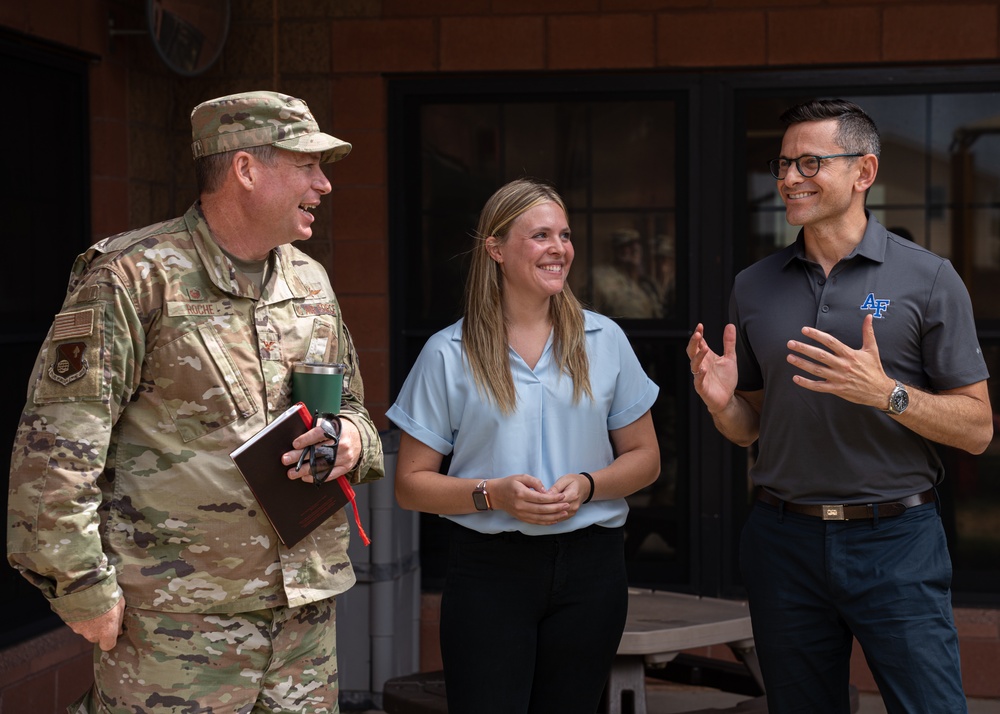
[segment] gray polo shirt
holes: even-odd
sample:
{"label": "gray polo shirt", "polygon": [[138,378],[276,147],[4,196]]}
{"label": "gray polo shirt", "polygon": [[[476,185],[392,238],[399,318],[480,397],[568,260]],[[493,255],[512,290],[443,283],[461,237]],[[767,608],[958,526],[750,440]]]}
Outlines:
{"label": "gray polo shirt", "polygon": [[807,324],[830,334],[855,350],[861,348],[864,315],[873,314],[875,335],[885,374],[906,384],[933,391],[957,388],[987,379],[989,375],[978,341],[969,293],[951,263],[912,242],[890,233],[871,214],[862,242],[825,277],[821,267],[805,258],[802,232],[794,244],[746,268],[736,278],[730,302],[731,319],[737,326],[738,390],[764,390],[757,458],[750,471],[753,481],[786,500],[808,503],[860,503],[891,500],[923,491],[944,479],[943,467],[932,444],[877,408],[853,404],[837,396],[813,392],[793,384],[794,373],[814,378],[786,362],[788,340],[806,340],[800,329]]}

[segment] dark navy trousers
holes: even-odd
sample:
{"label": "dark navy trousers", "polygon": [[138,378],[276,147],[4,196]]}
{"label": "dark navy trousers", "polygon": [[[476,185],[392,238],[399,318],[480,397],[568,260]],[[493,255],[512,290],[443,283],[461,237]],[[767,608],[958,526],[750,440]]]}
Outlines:
{"label": "dark navy trousers", "polygon": [[849,660],[854,636],[860,644],[889,714],[966,714],[967,706],[961,679],[958,639],[953,619],[951,592],[952,567],[937,502],[910,508],[900,516],[875,520],[827,521],[756,502],[741,535],[740,564],[747,590],[757,653],[766,686],[769,714],[849,714]]}
{"label": "dark navy trousers", "polygon": [[591,714],[596,713],[624,628],[628,604],[623,529],[594,526],[561,535],[528,536],[518,533],[482,534],[453,524],[449,546],[449,561],[442,601],[440,634],[449,714]]}

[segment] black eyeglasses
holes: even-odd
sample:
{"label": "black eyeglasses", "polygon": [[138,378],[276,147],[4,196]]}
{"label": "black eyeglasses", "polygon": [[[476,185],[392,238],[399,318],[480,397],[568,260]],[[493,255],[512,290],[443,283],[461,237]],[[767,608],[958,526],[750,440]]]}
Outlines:
{"label": "black eyeglasses", "polygon": [[778,180],[784,179],[790,167],[794,163],[799,174],[804,178],[811,178],[819,172],[822,160],[843,157],[861,157],[866,155],[862,153],[842,153],[822,156],[812,155],[803,155],[797,158],[779,158],[770,160],[768,165],[771,174]]}

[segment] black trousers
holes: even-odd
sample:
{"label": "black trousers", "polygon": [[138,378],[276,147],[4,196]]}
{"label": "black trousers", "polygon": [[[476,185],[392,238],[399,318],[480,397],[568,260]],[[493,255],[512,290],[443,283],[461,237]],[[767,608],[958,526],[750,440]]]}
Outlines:
{"label": "black trousers", "polygon": [[518,533],[482,534],[453,524],[441,617],[441,644],[449,714],[591,714],[597,710],[624,627],[628,604],[623,529],[594,526],[563,535],[529,536]]}

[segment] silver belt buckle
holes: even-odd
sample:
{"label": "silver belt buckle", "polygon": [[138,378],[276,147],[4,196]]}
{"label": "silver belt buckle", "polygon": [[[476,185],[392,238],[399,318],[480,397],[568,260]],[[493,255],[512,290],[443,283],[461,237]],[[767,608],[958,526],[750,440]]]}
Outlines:
{"label": "silver belt buckle", "polygon": [[845,520],[844,511],[844,507],[841,503],[836,505],[822,505],[822,520]]}

